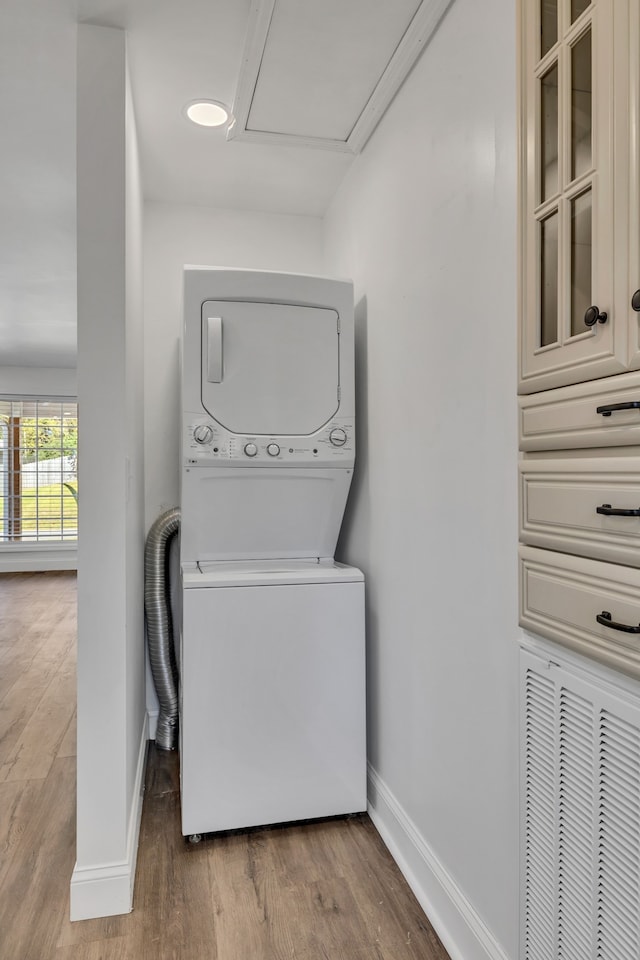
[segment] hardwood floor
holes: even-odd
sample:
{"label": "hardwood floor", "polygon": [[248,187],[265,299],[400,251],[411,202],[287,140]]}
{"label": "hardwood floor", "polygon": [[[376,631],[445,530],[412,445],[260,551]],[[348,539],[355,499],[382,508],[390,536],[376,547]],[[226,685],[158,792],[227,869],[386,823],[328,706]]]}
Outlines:
{"label": "hardwood floor", "polygon": [[74,862],[75,796],[74,670],[75,664],[75,576],[66,573],[0,575],[0,959],[5,960],[449,960],[446,953],[367,816],[209,837],[193,846],[180,836],[177,756],[150,747],[133,913],[126,916],[69,923],[69,882]]}

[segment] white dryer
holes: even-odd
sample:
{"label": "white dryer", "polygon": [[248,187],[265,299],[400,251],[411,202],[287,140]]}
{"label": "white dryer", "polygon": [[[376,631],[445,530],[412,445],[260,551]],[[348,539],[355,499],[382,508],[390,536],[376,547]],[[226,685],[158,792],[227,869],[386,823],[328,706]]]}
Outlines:
{"label": "white dryer", "polygon": [[364,583],[361,571],[335,563],[333,558],[354,466],[353,295],[350,282],[295,275],[195,267],[185,269],[185,316],[182,377],[183,423],[181,486],[181,561],[183,596],[180,716],[182,830],[187,835],[366,810]]}
{"label": "white dryer", "polygon": [[264,272],[185,267],[185,311],[182,377],[183,428],[181,561],[333,557],[351,481],[355,457],[353,291],[351,282]]}

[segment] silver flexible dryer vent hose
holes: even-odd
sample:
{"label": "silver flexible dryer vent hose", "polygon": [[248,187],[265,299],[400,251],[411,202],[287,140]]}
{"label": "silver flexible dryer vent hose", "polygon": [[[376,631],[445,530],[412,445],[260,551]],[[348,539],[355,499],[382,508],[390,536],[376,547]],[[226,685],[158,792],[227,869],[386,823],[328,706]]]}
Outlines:
{"label": "silver flexible dryer vent hose", "polygon": [[169,542],[180,528],[180,510],[174,507],[156,519],[148,533],[145,549],[145,608],[149,655],[152,674],[159,703],[159,712],[156,734],[156,745],[165,750],[174,750],[177,746],[178,714],[178,676],[169,599],[168,566]]}

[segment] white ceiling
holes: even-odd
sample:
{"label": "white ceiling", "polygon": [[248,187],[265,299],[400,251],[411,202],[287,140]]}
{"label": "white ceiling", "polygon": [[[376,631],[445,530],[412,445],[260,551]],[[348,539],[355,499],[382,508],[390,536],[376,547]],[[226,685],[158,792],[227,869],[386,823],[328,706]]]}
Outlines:
{"label": "white ceiling", "polygon": [[80,18],[88,22],[125,27],[140,146],[145,197],[225,207],[321,216],[353,158],[331,153],[226,140],[225,130],[194,127],[182,114],[184,105],[195,98],[210,98],[232,105],[241,66],[250,12],[250,0],[79,0]]}
{"label": "white ceiling", "polygon": [[329,140],[345,144],[420,6],[420,0],[396,0],[392,3],[373,3],[369,0],[325,0],[321,3],[296,0],[274,0],[263,0],[262,7],[270,16],[267,30],[259,49],[259,61],[246,123],[247,130]]}
{"label": "white ceiling", "polygon": [[[0,173],[0,365],[73,366],[75,362],[75,21],[125,28],[139,138],[145,198],[149,199],[316,216],[321,216],[354,158],[347,143],[339,150],[293,146],[288,142],[251,142],[226,138],[225,130],[198,128],[183,117],[183,106],[192,99],[211,98],[232,105],[246,70],[252,26],[261,15],[267,24],[259,51],[260,80],[251,91],[247,125],[286,134],[346,139],[397,49],[403,48],[403,76],[410,67],[402,34],[419,20],[420,0],[274,0],[215,0],[0,0],[0,118],[3,130]],[[449,0],[425,0],[420,15],[427,9],[434,26]]]}

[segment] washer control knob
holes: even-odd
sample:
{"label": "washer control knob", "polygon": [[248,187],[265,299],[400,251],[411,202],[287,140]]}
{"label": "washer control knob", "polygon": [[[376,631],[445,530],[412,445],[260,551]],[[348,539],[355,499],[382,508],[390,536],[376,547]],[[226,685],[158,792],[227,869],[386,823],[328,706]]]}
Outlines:
{"label": "washer control knob", "polygon": [[275,457],[280,454],[280,446],[276,443],[270,443],[267,447],[267,452],[270,456]]}
{"label": "washer control knob", "polygon": [[335,428],[331,430],[329,437],[331,443],[336,446],[341,446],[345,444],[347,440],[347,434],[343,429],[339,428]]}
{"label": "washer control knob", "polygon": [[258,449],[255,443],[249,442],[244,447],[244,453],[249,457],[254,457],[257,455]]}
{"label": "washer control knob", "polygon": [[208,425],[202,424],[195,427],[193,434],[195,441],[199,444],[206,444],[212,441],[213,435],[213,429]]}

